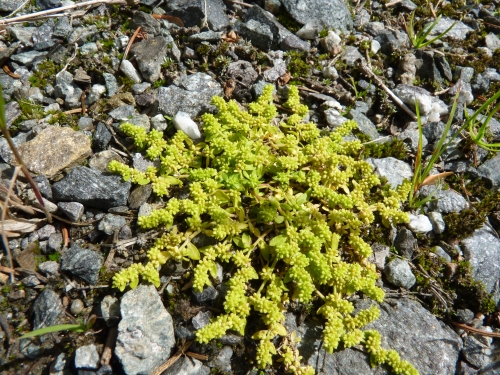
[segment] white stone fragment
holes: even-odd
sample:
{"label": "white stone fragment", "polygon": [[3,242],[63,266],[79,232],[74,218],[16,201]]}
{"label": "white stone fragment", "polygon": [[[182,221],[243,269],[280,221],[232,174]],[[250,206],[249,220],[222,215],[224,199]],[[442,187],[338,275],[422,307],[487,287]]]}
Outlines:
{"label": "white stone fragment", "polygon": [[197,139],[201,138],[201,134],[199,130],[198,126],[191,118],[188,113],[180,111],[173,117],[173,122],[176,129],[182,131],[192,139]]}
{"label": "white stone fragment", "polygon": [[429,232],[433,230],[433,227],[431,222],[427,216],[423,215],[417,215],[409,214],[409,217],[410,221],[408,225],[411,231],[415,233],[425,233]]}

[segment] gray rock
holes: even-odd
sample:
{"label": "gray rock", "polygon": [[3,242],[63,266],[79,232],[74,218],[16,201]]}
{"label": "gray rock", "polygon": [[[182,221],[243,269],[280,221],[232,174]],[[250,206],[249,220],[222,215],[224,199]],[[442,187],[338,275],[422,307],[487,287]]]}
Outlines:
{"label": "gray rock", "polygon": [[105,124],[101,122],[99,122],[94,133],[93,141],[93,145],[98,149],[100,150],[104,150],[109,143],[112,137],[111,133],[107,128]]}
{"label": "gray rock", "polygon": [[184,76],[174,82],[174,85],[167,87],[160,87],[158,90],[158,95],[159,109],[161,113],[170,117],[174,116],[180,111],[188,113],[192,118],[196,117],[204,112],[216,110],[210,103],[213,95],[222,95],[223,91],[219,83],[212,79],[212,77],[203,73],[197,73],[189,76]]}
{"label": "gray rock", "polygon": [[98,32],[97,25],[91,25],[84,27],[78,27],[72,30],[71,34],[67,37],[68,41],[68,44],[72,44],[76,43],[80,46],[92,40]]}
{"label": "gray rock", "polygon": [[[442,17],[438,22],[432,30],[430,31],[429,36],[435,37],[441,34],[445,31],[455,22],[456,22],[452,29],[444,36],[456,40],[465,40],[469,32],[473,32],[473,29],[460,21],[456,21],[446,17]],[[427,23],[426,28],[428,24]]]}
{"label": "gray rock", "polygon": [[62,212],[67,216],[70,221],[77,222],[79,221],[84,212],[84,207],[81,203],[77,202],[59,202],[57,205]]}
{"label": "gray rock", "polygon": [[46,176],[42,174],[43,175],[34,176],[33,179],[37,186],[40,192],[43,197],[48,199],[52,199],[52,191],[50,183]]}
{"label": "gray rock", "polygon": [[352,109],[347,116],[350,119],[355,120],[358,125],[358,129],[363,133],[368,136],[373,140],[380,138],[379,134],[376,127],[371,120],[366,117],[363,113],[357,109]]}
{"label": "gray rock", "polygon": [[108,97],[112,97],[115,94],[119,87],[116,79],[114,75],[109,73],[103,73],[103,77],[105,81],[105,83],[107,94]]}
{"label": "gray rock", "polygon": [[148,81],[152,83],[156,82],[160,77],[161,67],[168,50],[168,42],[166,38],[159,35],[158,37],[145,39],[138,43],[134,44],[130,52],[135,55],[141,75]]}
{"label": "gray rock", "polygon": [[194,34],[188,37],[188,41],[192,43],[210,42],[215,43],[221,40],[222,38],[222,32],[209,31],[205,31],[200,33]]}
{"label": "gray rock", "polygon": [[429,212],[427,216],[428,216],[431,222],[433,227],[433,231],[438,234],[440,234],[444,232],[446,226],[443,218],[441,214],[441,213],[432,211],[434,212]]}
{"label": "gray rock", "polygon": [[[456,365],[461,347],[461,339],[454,331],[442,323],[432,314],[415,301],[405,298],[388,300],[380,305],[381,314],[379,319],[367,325],[364,329],[371,329],[379,331],[382,336],[383,347],[394,349],[400,353],[402,359],[409,361],[422,374],[455,375]],[[323,328],[317,321],[307,320],[298,328],[293,317],[290,313],[287,317],[286,325],[289,332],[296,331],[301,340],[299,344],[299,350],[309,365],[315,367],[318,363],[322,366],[324,374],[341,375],[388,375],[392,372],[380,366],[372,368],[370,364],[369,356],[357,348],[351,348],[336,351],[332,354],[325,353],[323,349],[319,350],[315,349],[320,347]],[[372,302],[368,300],[360,300],[356,302],[356,307],[366,309]]]}
{"label": "gray rock", "polygon": [[57,262],[53,261],[46,261],[48,262],[43,262],[39,264],[38,269],[41,273],[46,275],[49,276],[55,276],[59,274],[59,265]]}
{"label": "gray rock", "polygon": [[68,17],[60,17],[56,23],[54,27],[53,34],[54,37],[66,38],[72,32],[73,28]]}
{"label": "gray rock", "polygon": [[21,281],[24,286],[32,288],[40,284],[40,282],[36,276],[32,275],[30,276],[28,276],[22,279]]}
{"label": "gray rock", "polygon": [[472,274],[475,279],[482,282],[486,288],[486,292],[490,293],[494,290],[496,282],[500,279],[500,265],[498,261],[500,258],[500,241],[495,234],[493,230],[485,224],[483,227],[475,231],[472,236],[465,239],[462,242],[463,249],[465,260],[469,261],[473,269]]}
{"label": "gray rock", "polygon": [[152,188],[151,184],[147,184],[149,185],[141,185],[135,188],[131,193],[128,200],[130,209],[137,209],[148,200],[152,193]]}
{"label": "gray rock", "polygon": [[116,108],[107,114],[111,117],[116,120],[121,120],[126,121],[136,114],[135,109],[133,105],[123,105]]}
{"label": "gray rock", "polygon": [[50,9],[60,7],[62,6],[62,2],[59,0],[36,0],[35,5],[42,10]]}
{"label": "gray rock", "polygon": [[484,76],[490,80],[492,82],[496,82],[500,81],[500,75],[495,68],[487,68],[486,69],[483,73],[483,77]]}
{"label": "gray rock", "polygon": [[104,208],[108,208],[125,205],[127,201],[131,185],[130,181],[123,182],[121,176],[111,175],[104,174],[96,170],[85,167],[74,167],[67,176],[53,185],[54,200],[60,201],[79,202],[89,207]]}
{"label": "gray rock", "polygon": [[381,51],[385,54],[392,54],[399,51],[403,49],[401,42],[398,39],[392,31],[386,30],[380,30],[376,35],[375,40],[379,42],[381,47]]}
{"label": "gray rock", "polygon": [[47,224],[36,231],[36,232],[38,236],[39,240],[47,240],[52,233],[53,235],[56,231],[55,227],[53,225]]}
{"label": "gray rock", "polygon": [[183,20],[185,27],[201,26],[205,18],[208,24],[210,30],[219,31],[225,29],[229,24],[229,20],[226,14],[226,8],[222,0],[207,0],[206,2],[199,0],[191,1],[177,0],[173,0],[168,2],[169,14],[178,17]]}
{"label": "gray rock", "polygon": [[73,299],[71,303],[70,310],[71,314],[72,314],[75,316],[79,314],[83,311],[84,307],[84,303],[79,299]]}
{"label": "gray rock", "polygon": [[19,27],[13,26],[15,27],[7,27],[6,29],[9,33],[9,35],[26,46],[33,46],[32,40],[32,36],[36,29],[35,27]]}
{"label": "gray rock", "polygon": [[49,20],[36,29],[32,36],[33,43],[35,49],[40,51],[48,49],[54,46],[56,42],[52,38],[54,28],[54,24],[53,20]]}
{"label": "gray rock", "polygon": [[284,51],[298,50],[299,51],[310,51],[311,47],[309,43],[303,40],[292,34],[287,34],[280,42],[279,48]]}
{"label": "gray rock", "polygon": [[142,30],[143,30],[149,34],[154,36],[159,34],[161,25],[159,21],[154,18],[151,14],[146,13],[142,11],[136,11],[133,16],[131,23],[131,29],[135,29],[140,26]]}
{"label": "gray rock", "polygon": [[94,84],[91,88],[90,92],[86,98],[84,103],[88,106],[90,106],[99,100],[101,97],[106,91],[106,86],[98,84]]}
{"label": "gray rock", "polygon": [[54,325],[58,323],[60,316],[64,313],[64,309],[60,299],[57,293],[50,289],[47,288],[42,291],[33,304],[32,308],[33,314],[33,330]]}
{"label": "gray rock", "polygon": [[151,84],[147,82],[144,83],[131,85],[133,86],[131,88],[133,94],[136,95],[138,95],[144,93],[147,89],[151,87]]}
{"label": "gray rock", "polygon": [[319,32],[324,29],[324,25],[320,20],[314,19],[309,21],[302,27],[302,28],[295,33],[295,35],[302,39],[307,40],[315,40],[318,36]]}
{"label": "gray rock", "polygon": [[415,284],[416,280],[407,261],[396,258],[387,264],[384,269],[384,273],[388,281],[395,286],[404,288],[409,289]]}
{"label": "gray rock", "polygon": [[438,121],[440,116],[448,113],[448,108],[445,103],[438,98],[433,96],[426,90],[422,88],[414,86],[400,84],[394,89],[394,93],[407,105],[414,110],[415,108],[415,100],[417,101],[420,113],[423,116],[428,116],[430,121]]}
{"label": "gray rock", "polygon": [[339,0],[280,0],[286,10],[294,20],[301,24],[305,24],[312,19],[317,19],[323,22],[328,28],[335,29],[339,29],[347,32],[353,28],[353,23],[350,12],[344,2]]}
{"label": "gray rock", "polygon": [[149,160],[145,159],[143,155],[140,153],[135,153],[132,160],[134,168],[142,172],[146,171],[148,167],[153,166],[156,164]]}
{"label": "gray rock", "polygon": [[91,250],[82,248],[75,244],[72,245],[63,255],[61,259],[61,270],[68,272],[78,277],[89,284],[94,285],[98,282],[99,272],[102,265],[102,260],[99,254]]}
{"label": "gray rock", "polygon": [[225,373],[232,373],[231,362],[231,358],[233,354],[233,349],[229,346],[224,346],[214,359],[209,362],[209,366],[213,368],[214,367]]}
{"label": "gray rock", "polygon": [[398,253],[408,259],[411,259],[414,252],[417,246],[418,241],[413,235],[411,231],[403,227],[398,233],[394,241],[394,246],[398,251]]}
{"label": "gray rock", "polygon": [[361,60],[362,61],[366,60],[365,59],[361,54],[357,48],[353,46],[346,46],[344,52],[342,56],[342,60],[349,66],[353,67],[356,66],[357,62]]}
{"label": "gray rock", "polygon": [[100,358],[95,345],[93,344],[87,346],[83,346],[76,349],[75,354],[75,368],[79,368],[90,369],[95,370],[99,368],[99,362]]}
{"label": "gray rock", "polygon": [[356,29],[360,29],[367,24],[370,20],[370,14],[367,10],[363,8],[358,13],[357,11],[354,17],[354,26]]}
{"label": "gray rock", "polygon": [[273,67],[265,71],[264,70],[263,76],[265,80],[269,82],[273,82],[275,81],[281,76],[286,73],[287,69],[287,64],[281,59],[276,59],[274,60],[273,61]]}
{"label": "gray rock", "polygon": [[475,319],[475,313],[468,309],[458,309],[457,312],[456,318],[459,323],[468,324],[473,321],[474,317]]}
{"label": "gray rock", "polygon": [[432,248],[433,252],[443,259],[447,262],[451,262],[452,260],[450,256],[444,249],[439,246],[436,246]]}
{"label": "gray rock", "polygon": [[47,253],[51,253],[58,252],[62,249],[62,246],[63,238],[61,233],[51,233],[48,239],[47,248]]}
{"label": "gray rock", "polygon": [[106,214],[103,218],[99,223],[98,229],[104,232],[108,235],[112,235],[116,230],[118,230],[126,224],[126,219],[122,216],[111,214]]}
{"label": "gray rock", "polygon": [[196,330],[198,330],[204,327],[210,323],[210,320],[212,316],[211,312],[206,312],[200,311],[197,315],[192,318],[192,322],[193,326]]}
{"label": "gray rock", "polygon": [[235,345],[241,342],[243,338],[244,337],[234,334],[226,334],[219,339],[222,344],[225,345]]}
{"label": "gray rock", "polygon": [[402,184],[405,179],[411,180],[413,176],[413,172],[410,166],[406,163],[400,160],[391,157],[378,159],[370,158],[369,157],[366,161],[372,165],[375,171],[379,176],[386,177],[390,186],[394,188]]}
{"label": "gray rock", "polygon": [[373,252],[368,259],[371,263],[374,263],[378,270],[383,271],[383,270],[385,266],[386,259],[390,252],[390,250],[389,246],[384,245],[376,243],[375,243],[371,245],[371,247]]}
{"label": "gray rock", "polygon": [[201,305],[201,304],[205,304],[208,302],[216,300],[219,296],[219,292],[212,286],[208,286],[201,292],[193,291],[193,294],[197,303]]}
{"label": "gray rock", "polygon": [[430,185],[422,187],[419,191],[419,197],[424,198],[432,195],[435,200],[427,203],[427,206],[430,211],[434,211],[444,213],[459,212],[468,207],[467,201],[459,194],[455,191],[450,189],[446,190],[443,190],[439,187]]}
{"label": "gray rock", "polygon": [[149,373],[168,359],[175,344],[173,325],[171,317],[165,308],[154,286],[148,286],[140,285],[135,289],[128,292],[122,297],[120,309],[122,319],[119,323],[115,354],[121,363],[126,374],[132,375]]}
{"label": "gray rock", "polygon": [[163,371],[163,375],[209,375],[211,371],[209,367],[203,365],[203,363],[197,360],[192,358],[188,358],[187,356],[183,356],[164,372]]}
{"label": "gray rock", "polygon": [[150,123],[149,116],[145,115],[146,114],[143,114],[139,115],[134,115],[125,122],[144,128],[147,132],[149,132],[151,127]]}
{"label": "gray rock", "polygon": [[269,26],[252,19],[245,22],[247,23],[238,22],[235,24],[235,28],[236,32],[244,38],[249,40],[256,47],[266,52],[270,50],[273,44],[274,35]]}
{"label": "gray rock", "polygon": [[115,297],[110,295],[106,295],[101,302],[100,306],[101,314],[106,323],[107,327],[112,327],[116,326],[119,322],[120,318],[120,301]]}
{"label": "gray rock", "polygon": [[[420,137],[418,127],[418,122],[410,122],[405,130],[398,134],[397,138],[403,141],[408,145],[412,152],[416,152],[418,148]],[[425,149],[428,143],[428,142],[425,136],[422,136],[422,147]]]}
{"label": "gray rock", "polygon": [[482,368],[488,365],[492,360],[493,353],[491,348],[484,344],[480,342],[475,338],[471,336],[466,336],[464,342],[464,346],[462,352],[464,357],[469,363],[475,367]]}
{"label": "gray rock", "polygon": [[124,74],[135,83],[139,83],[143,82],[141,77],[135,68],[129,60],[122,60],[121,64],[120,65],[120,71]]}
{"label": "gray rock", "polygon": [[3,0],[1,1],[0,2],[0,12],[11,12],[17,9],[20,5],[18,0]]}
{"label": "gray rock", "polygon": [[490,80],[485,77],[482,74],[478,74],[474,79],[471,85],[472,90],[474,94],[482,94],[486,93],[489,89],[490,85]]}
{"label": "gray rock", "polygon": [[477,174],[484,179],[485,179],[489,186],[493,189],[500,189],[500,154],[497,154],[496,156],[488,160],[480,166],[477,170]]}
{"label": "gray rock", "polygon": [[80,117],[79,121],[78,122],[78,126],[80,130],[87,130],[92,128],[93,124],[93,119],[89,117]]}
{"label": "gray rock", "polygon": [[26,67],[30,67],[34,62],[35,60],[39,61],[43,59],[43,57],[47,55],[47,52],[37,51],[33,50],[33,51],[24,52],[10,56],[11,60],[26,66]]}

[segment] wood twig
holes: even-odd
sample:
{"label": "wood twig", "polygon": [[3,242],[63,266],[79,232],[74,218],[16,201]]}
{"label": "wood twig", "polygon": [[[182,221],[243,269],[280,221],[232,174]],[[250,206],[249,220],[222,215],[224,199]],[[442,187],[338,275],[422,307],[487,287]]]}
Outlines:
{"label": "wood twig", "polygon": [[[19,172],[20,167],[16,166],[11,181],[5,200],[4,204],[2,207],[1,225],[2,231],[2,237],[3,243],[7,253],[7,257],[9,266],[12,270],[13,266],[12,254],[10,250],[6,233],[4,227],[5,220],[8,209],[9,198],[12,193],[17,176]],[[11,282],[15,282],[14,281],[13,273],[10,273],[10,278]]]}
{"label": "wood twig", "polygon": [[385,8],[388,8],[393,6],[403,1],[401,0],[396,0],[392,1],[388,3],[385,4]]}
{"label": "wood twig", "polygon": [[69,59],[68,60],[66,64],[61,71],[56,74],[56,78],[60,76],[69,66],[70,64],[76,57],[78,49],[78,44],[75,42],[74,44],[75,48],[73,56]]}
{"label": "wood twig", "polygon": [[378,85],[384,90],[385,90],[395,103],[401,108],[415,121],[417,120],[417,116],[403,103],[401,99],[394,94],[383,82],[365,63],[360,63],[360,67],[363,73],[368,76]]}
{"label": "wood twig", "polygon": [[194,342],[192,341],[187,342],[183,341],[177,353],[172,356],[171,358],[161,365],[154,370],[151,375],[159,375],[162,373],[176,362],[187,350],[191,345]]}
{"label": "wood twig", "polygon": [[471,327],[464,324],[459,323],[455,322],[450,322],[454,325],[466,331],[483,336],[487,337],[500,338],[500,333],[494,332],[490,332]]}
{"label": "wood twig", "polygon": [[109,329],[108,334],[103,352],[100,361],[101,365],[104,366],[109,364],[116,344],[116,341],[118,333],[118,328],[119,327],[115,326]]}
{"label": "wood twig", "polygon": [[103,4],[126,4],[126,1],[122,0],[93,0],[89,1],[78,3],[56,8],[42,11],[20,16],[7,19],[6,18],[0,19],[0,25],[4,26],[12,23],[27,22],[33,19],[40,19],[41,17],[50,16],[62,12],[75,9],[77,8],[86,7]]}

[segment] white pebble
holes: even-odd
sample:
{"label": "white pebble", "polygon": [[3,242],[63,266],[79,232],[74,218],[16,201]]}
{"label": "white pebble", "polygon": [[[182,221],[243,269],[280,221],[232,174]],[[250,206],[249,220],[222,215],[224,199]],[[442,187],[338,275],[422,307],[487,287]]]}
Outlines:
{"label": "white pebble", "polygon": [[198,125],[190,118],[189,114],[184,112],[180,111],[173,117],[173,122],[176,129],[184,132],[188,136],[192,139],[197,139],[201,138],[201,134],[199,130]]}

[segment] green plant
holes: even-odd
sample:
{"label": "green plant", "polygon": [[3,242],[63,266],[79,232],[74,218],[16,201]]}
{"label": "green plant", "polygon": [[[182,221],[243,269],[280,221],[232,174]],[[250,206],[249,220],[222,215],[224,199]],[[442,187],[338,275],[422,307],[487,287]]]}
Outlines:
{"label": "green plant", "polygon": [[24,339],[44,335],[50,333],[58,332],[63,331],[70,331],[80,333],[88,331],[93,325],[95,323],[96,317],[95,315],[92,315],[86,323],[80,320],[78,324],[69,324],[57,325],[41,328],[25,334],[18,338],[20,339]]}
{"label": "green plant", "polygon": [[442,33],[435,37],[430,40],[426,40],[428,36],[441,19],[441,14],[431,23],[427,25],[415,34],[415,28],[414,21],[415,11],[413,11],[410,16],[409,25],[407,28],[407,32],[414,48],[418,49],[423,48],[429,45],[438,40],[444,36],[455,26],[456,22],[455,22]]}
{"label": "green plant", "polygon": [[468,124],[469,134],[472,140],[479,146],[489,151],[493,151],[495,152],[500,151],[500,143],[486,143],[483,139],[487,130],[487,127],[491,119],[496,113],[500,108],[500,100],[496,105],[488,114],[485,119],[481,119],[480,122],[479,128],[480,129],[476,130],[476,122],[480,114],[482,117],[482,112],[497,100],[500,98],[500,91],[498,91],[489,99],[477,110],[476,110],[472,116],[469,116],[467,110],[464,110],[464,114],[466,118],[466,123]]}
{"label": "green plant", "polygon": [[[123,291],[128,286],[134,289],[141,280],[160,286],[159,270],[169,259],[195,261],[192,284],[195,291],[201,291],[217,273],[216,262],[227,264],[231,273],[223,313],[212,320],[210,324],[196,332],[197,342],[206,343],[233,330],[245,335],[247,321],[252,311],[261,315],[265,329],[248,333],[259,342],[257,349],[257,362],[260,369],[272,364],[274,355],[279,355],[287,372],[298,374],[314,374],[314,369],[300,365],[300,355],[294,344],[294,335],[283,327],[285,306],[294,300],[307,304],[314,300],[323,304],[317,312],[325,318],[324,348],[331,353],[342,344],[345,348],[363,343],[374,366],[385,363],[398,374],[417,374],[416,370],[394,351],[382,349],[380,333],[371,330],[361,331],[362,327],[379,317],[379,308],[375,305],[354,314],[354,304],[347,299],[357,292],[380,302],[384,299],[384,291],[375,285],[377,277],[375,266],[367,261],[372,249],[360,236],[362,229],[378,220],[387,226],[408,221],[408,215],[399,209],[412,187],[407,181],[395,191],[387,187],[375,198],[371,190],[381,189],[380,180],[366,161],[356,159],[362,146],[360,141],[343,141],[344,137],[358,125],[350,120],[327,135],[321,136],[315,124],[302,122],[309,109],[300,103],[298,89],[290,86],[288,101],[284,105],[291,113],[278,127],[272,124],[277,112],[272,95],[273,86],[267,85],[259,99],[248,105],[248,112],[241,110],[235,101],[225,102],[221,97],[214,97],[212,102],[218,109],[217,115],[207,114],[202,115],[205,140],[196,144],[180,130],[167,142],[160,131],[153,130],[148,133],[142,128],[129,124],[122,125],[122,129],[150,159],[160,158],[161,168],[150,167],[144,173],[116,161],[109,163],[109,170],[136,184],[152,184],[153,191],[159,196],[168,196],[170,187],[188,184],[190,195],[185,199],[170,198],[164,207],[138,219],[139,226],[145,229],[161,227],[165,232],[148,252],[148,264],[134,264],[113,277],[113,286]],[[200,232],[216,240],[216,245],[197,248],[192,241]],[[276,347],[274,338],[281,335],[281,344]]]}

